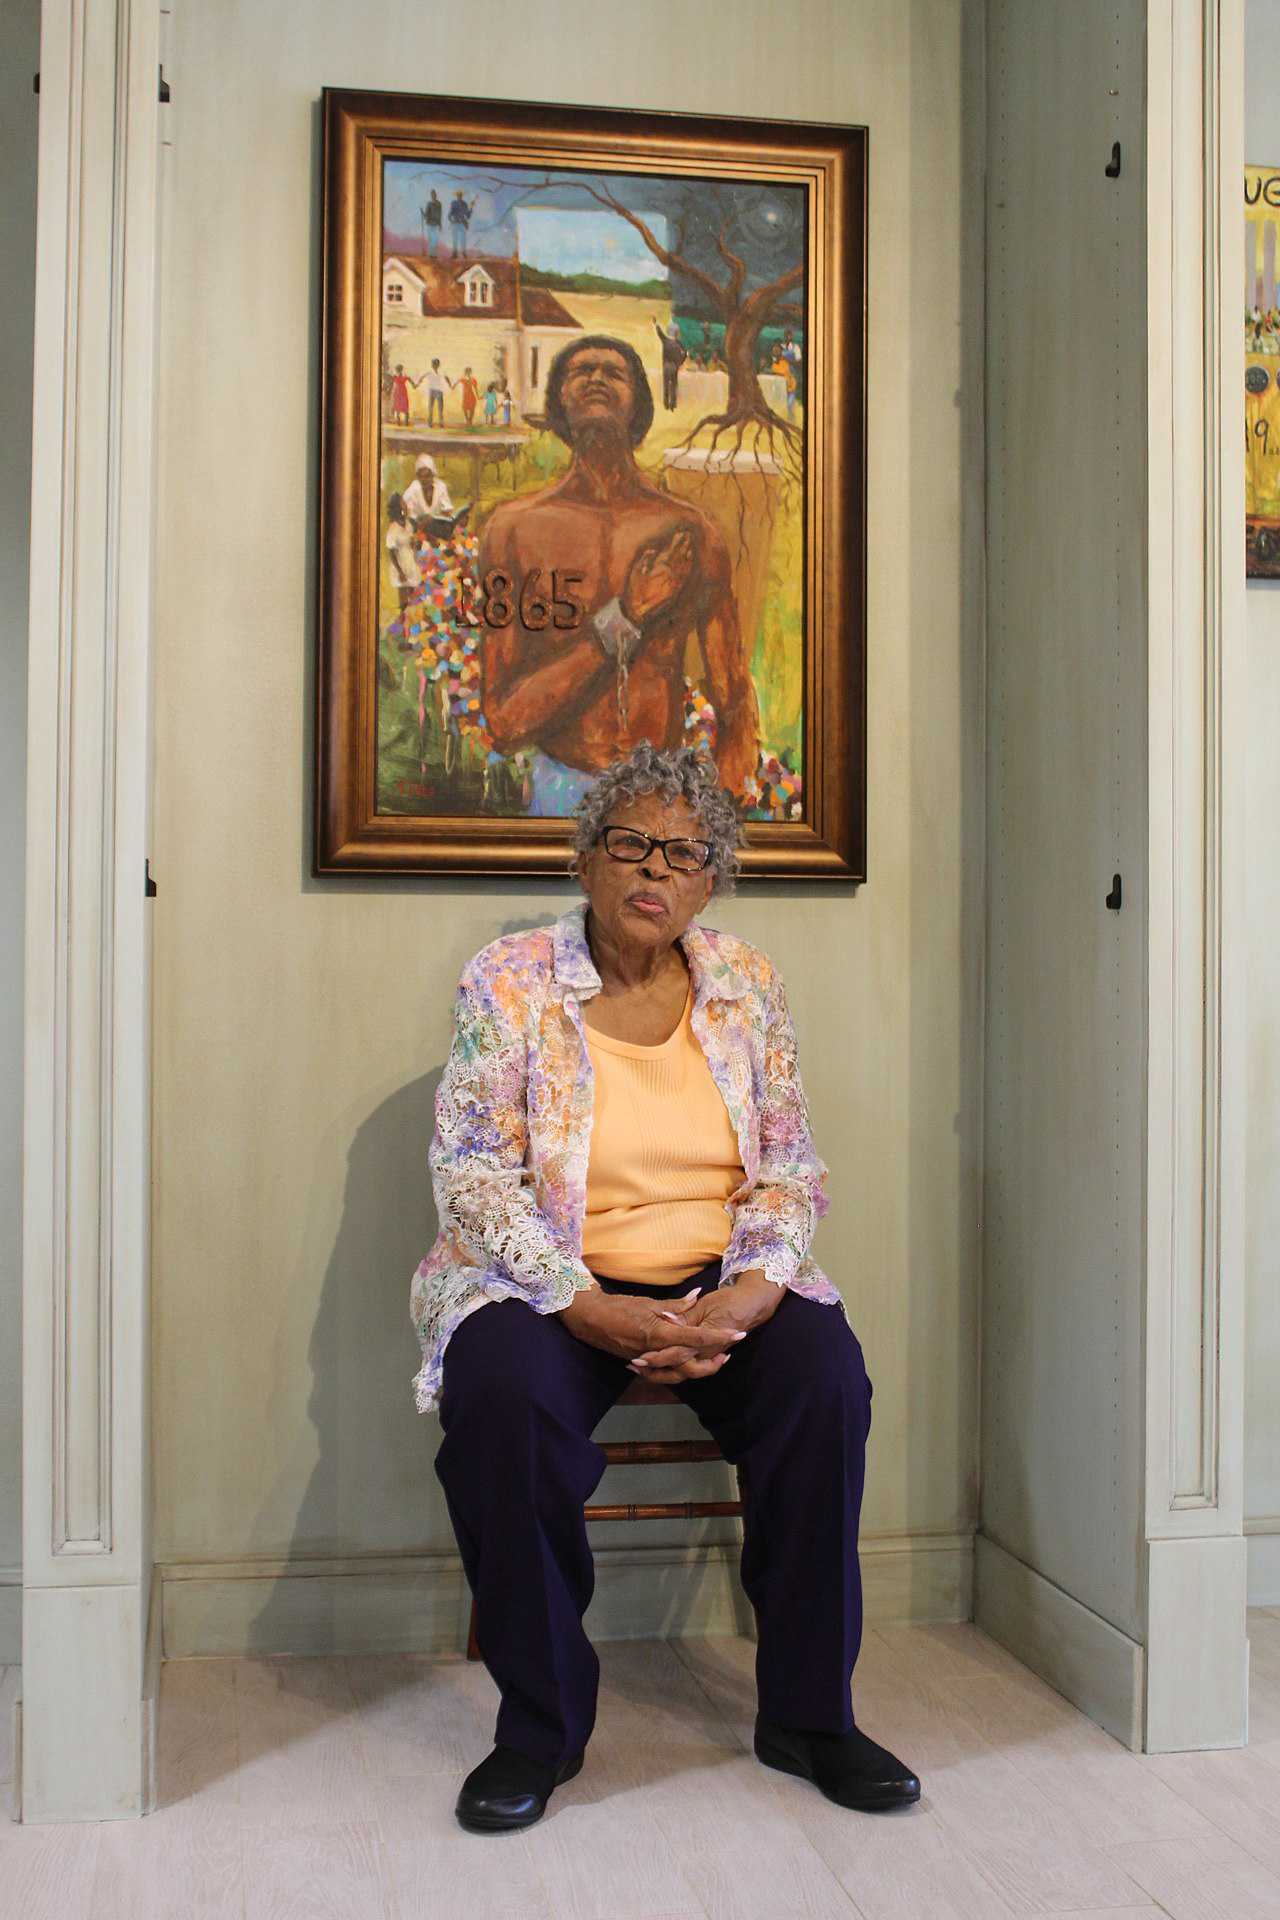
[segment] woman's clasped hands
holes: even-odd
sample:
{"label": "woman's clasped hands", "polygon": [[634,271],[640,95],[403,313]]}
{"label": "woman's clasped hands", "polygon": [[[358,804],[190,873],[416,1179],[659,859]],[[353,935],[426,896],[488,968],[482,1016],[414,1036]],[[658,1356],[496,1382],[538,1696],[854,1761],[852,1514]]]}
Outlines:
{"label": "woman's clasped hands", "polygon": [[784,1291],[755,1269],[738,1275],[733,1284],[664,1301],[645,1296],[607,1293],[596,1288],[580,1292],[558,1316],[576,1338],[625,1360],[636,1376],[664,1387],[711,1376],[729,1361],[733,1347],[774,1313]]}

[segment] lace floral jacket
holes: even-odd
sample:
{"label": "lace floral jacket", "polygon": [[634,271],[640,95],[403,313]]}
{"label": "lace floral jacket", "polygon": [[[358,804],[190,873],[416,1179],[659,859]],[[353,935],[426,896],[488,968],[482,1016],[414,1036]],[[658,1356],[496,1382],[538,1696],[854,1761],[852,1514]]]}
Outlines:
{"label": "lace floral jacket", "polygon": [[[411,1308],[424,1356],[414,1387],[420,1411],[437,1404],[445,1345],[463,1318],[489,1301],[521,1298],[541,1314],[559,1310],[593,1280],[581,1257],[594,1083],[579,1005],[602,986],[587,945],[582,906],[547,928],[505,936],[484,948],[464,970],[457,993],[455,1038],[436,1098],[436,1131],[429,1157],[441,1232],[413,1278]],[[780,978],[769,960],[745,941],[692,924],[682,939],[694,989],[692,1024],[737,1133],[745,1180],[730,1198],[731,1234],[722,1262],[722,1285],[749,1268],[818,1302],[840,1305],[840,1295],[807,1255],[814,1222],[827,1207],[821,1188],[826,1169],[815,1153],[798,1069],[796,1045]]]}

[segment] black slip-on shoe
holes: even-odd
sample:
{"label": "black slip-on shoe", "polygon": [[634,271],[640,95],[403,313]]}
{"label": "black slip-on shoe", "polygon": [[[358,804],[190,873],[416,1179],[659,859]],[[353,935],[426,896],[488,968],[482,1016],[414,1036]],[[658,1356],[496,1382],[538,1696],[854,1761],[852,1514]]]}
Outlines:
{"label": "black slip-on shoe", "polygon": [[584,1761],[581,1753],[557,1770],[541,1764],[510,1748],[499,1745],[467,1776],[459,1792],[455,1810],[458,1821],[469,1832],[517,1831],[532,1826],[541,1818],[554,1789],[580,1772]]}
{"label": "black slip-on shoe", "polygon": [[920,1781],[903,1762],[857,1729],[838,1735],[793,1730],[758,1714],[755,1726],[754,1751],[763,1764],[813,1782],[826,1797],[847,1809],[879,1811],[915,1804],[921,1797]]}

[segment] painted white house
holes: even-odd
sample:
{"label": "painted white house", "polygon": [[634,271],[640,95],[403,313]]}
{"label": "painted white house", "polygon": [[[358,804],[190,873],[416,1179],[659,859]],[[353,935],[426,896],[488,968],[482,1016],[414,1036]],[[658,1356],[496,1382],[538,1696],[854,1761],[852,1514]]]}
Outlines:
{"label": "painted white house", "polygon": [[520,263],[514,258],[484,257],[467,260],[388,254],[381,269],[384,325],[430,323],[429,352],[455,380],[468,365],[482,385],[498,376],[510,382],[521,416],[541,413],[547,368],[555,354],[583,326],[548,289],[524,284]]}

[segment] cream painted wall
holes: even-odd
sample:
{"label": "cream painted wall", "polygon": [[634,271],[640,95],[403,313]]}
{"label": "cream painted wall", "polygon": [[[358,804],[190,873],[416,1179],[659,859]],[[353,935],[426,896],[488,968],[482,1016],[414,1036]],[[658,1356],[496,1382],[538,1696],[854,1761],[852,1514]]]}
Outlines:
{"label": "cream painted wall", "polygon": [[[1044,0],[988,0],[988,508],[988,817],[986,1107],[982,1377],[982,1534],[1004,1557],[1004,1578],[1025,1584],[1025,1568],[1132,1643],[1144,1639],[1141,1422],[1146,678],[1144,548],[1146,502],[1143,7],[1139,0],[1080,0],[1068,10]],[[1123,873],[1121,912],[1105,906],[1115,871]],[[1104,171],[1116,138],[1125,158],[1117,180]]]}
{"label": "cream painted wall", "polygon": [[[593,104],[867,123],[870,128],[870,877],[860,893],[751,887],[713,917],[769,949],[786,973],[819,1144],[832,1167],[832,1205],[816,1250],[843,1287],[876,1384],[866,1537],[966,1534],[974,1522],[982,860],[980,615],[981,491],[980,196],[961,137],[981,139],[981,85],[962,0],[740,0],[704,16],[672,1],[561,0],[536,15],[506,0],[428,11],[400,0],[277,0],[267,8],[207,0],[175,11],[162,334],[155,831],[155,1435],[157,1560],[174,1565],[452,1550],[431,1462],[439,1428],[411,1410],[407,1278],[435,1230],[425,1158],[456,973],[500,929],[549,919],[570,898],[566,885],[316,881],[309,876],[313,694],[320,88],[462,88]],[[244,1632],[252,1642],[279,1596],[267,1579]]]}
{"label": "cream painted wall", "polygon": [[0,435],[6,454],[0,469],[0,812],[0,892],[6,904],[0,919],[0,1664],[18,1659],[20,1634],[21,1492],[21,1254],[23,897],[26,742],[26,651],[34,282],[35,183],[38,104],[31,82],[39,63],[39,0],[12,0],[0,13],[0,253],[6,267],[0,279]]}
{"label": "cream painted wall", "polygon": [[[1280,584],[1250,581],[1245,599],[1248,691],[1247,800],[1248,825],[1247,948],[1248,1053],[1246,1447],[1245,1516],[1250,1539],[1250,1601],[1255,1604],[1280,1604],[1280,905],[1275,884],[1280,851],[1280,764],[1275,747],[1280,734]],[[1280,0],[1247,0],[1245,134],[1247,163],[1280,166],[1280,106],[1273,83],[1280,59]]]}
{"label": "cream painted wall", "polygon": [[[1280,855],[1280,761],[1275,750],[1280,731],[1280,586],[1256,584],[1249,587],[1247,598],[1248,687],[1247,807],[1248,811],[1247,972],[1249,1052],[1247,1180],[1247,1249],[1245,1449],[1245,1517],[1250,1540],[1250,1602],[1280,1606],[1280,910],[1275,887]],[[1280,152],[1280,141],[1267,151]]]}

